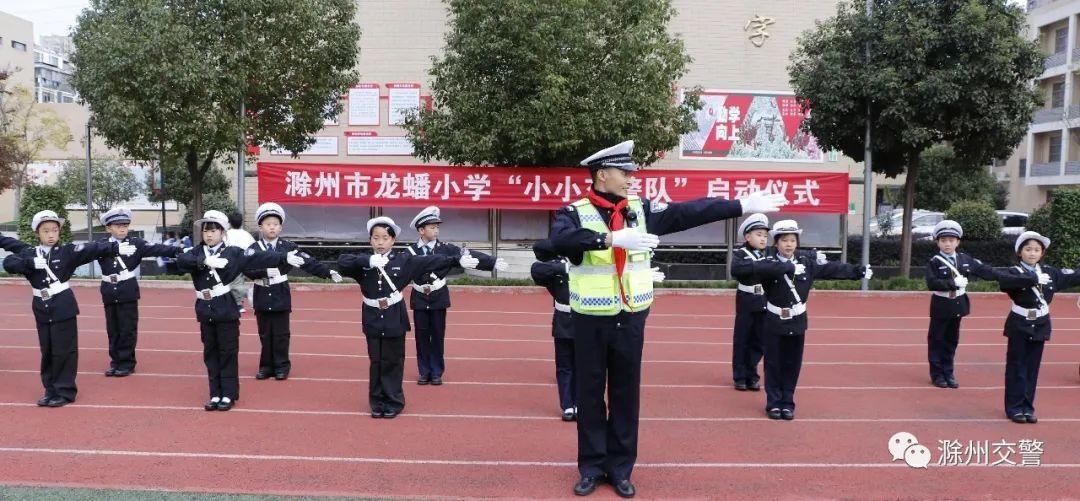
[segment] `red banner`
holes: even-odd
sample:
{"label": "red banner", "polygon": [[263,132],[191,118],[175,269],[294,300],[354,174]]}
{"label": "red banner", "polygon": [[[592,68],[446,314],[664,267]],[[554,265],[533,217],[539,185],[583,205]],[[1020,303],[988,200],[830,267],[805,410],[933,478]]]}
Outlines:
{"label": "red banner", "polygon": [[[585,168],[465,167],[260,162],[258,166],[259,201],[287,204],[393,206],[414,206],[437,205],[444,207],[487,209],[556,209],[581,198],[591,182]],[[689,200],[704,197],[735,199],[755,191],[767,191],[785,195],[789,202],[786,212],[843,214],[848,212],[848,175],[844,173],[689,170],[645,170],[635,174],[630,191],[646,199],[665,202]]]}

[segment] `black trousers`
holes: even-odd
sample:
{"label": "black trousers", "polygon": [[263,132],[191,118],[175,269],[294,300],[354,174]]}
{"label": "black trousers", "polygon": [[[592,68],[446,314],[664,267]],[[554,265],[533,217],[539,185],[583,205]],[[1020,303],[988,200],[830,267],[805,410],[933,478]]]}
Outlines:
{"label": "black trousers", "polygon": [[445,369],[444,353],[447,309],[439,310],[414,310],[415,336],[418,369],[421,377],[442,377]]}
{"label": "black trousers", "polygon": [[765,336],[765,351],[764,356],[766,401],[766,410],[777,408],[795,410],[794,396],[802,364],[805,339],[805,335],[784,335],[766,331]]}
{"label": "black trousers", "polygon": [[200,321],[201,338],[203,343],[203,353],[209,381],[209,396],[214,397],[228,397],[233,400],[238,400],[239,392],[238,365],[239,333],[239,321],[218,322],[214,321]]}
{"label": "black trousers", "polygon": [[63,397],[74,402],[77,393],[76,380],[78,356],[77,321],[75,317],[64,321],[48,323],[37,323],[37,327],[41,356],[40,373],[46,396],[54,397]]}
{"label": "black trousers", "polygon": [[928,335],[928,357],[931,380],[954,377],[954,360],[959,341],[961,317],[949,318],[932,318],[930,320]]}
{"label": "black trousers", "polygon": [[401,411],[404,407],[405,403],[402,385],[403,379],[405,352],[405,337],[374,337],[368,336],[366,340],[370,362],[369,377],[369,403],[372,411],[376,412]]}
{"label": "black trousers", "polygon": [[575,395],[575,375],[574,366],[575,360],[574,339],[570,338],[554,338],[556,372],[556,376],[559,398],[560,409],[565,409],[574,407],[576,402]]}
{"label": "black trousers", "polygon": [[616,480],[629,479],[637,458],[640,393],[641,364],[645,324],[649,310],[636,313],[622,312],[615,316],[600,317],[573,313],[576,397],[578,410],[578,467],[581,475],[596,476],[605,473]]}
{"label": "black trousers", "polygon": [[734,381],[750,383],[760,380],[757,367],[763,357],[764,347],[763,333],[766,312],[736,312],[733,339],[732,368]]}
{"label": "black trousers", "polygon": [[1038,341],[1030,340],[1025,336],[1008,336],[1005,378],[1005,394],[1004,399],[1006,416],[1010,417],[1017,414],[1029,414],[1034,412],[1034,402],[1037,383],[1045,341]]}
{"label": "black trousers", "polygon": [[256,311],[256,317],[261,347],[259,370],[274,373],[288,373],[291,369],[291,363],[289,358],[290,340],[291,336],[290,327],[290,312],[262,312]]}
{"label": "black trousers", "polygon": [[134,301],[129,302],[108,304],[104,306],[109,345],[110,365],[112,369],[134,371],[136,364],[135,350],[136,350],[139,315],[138,303]]}

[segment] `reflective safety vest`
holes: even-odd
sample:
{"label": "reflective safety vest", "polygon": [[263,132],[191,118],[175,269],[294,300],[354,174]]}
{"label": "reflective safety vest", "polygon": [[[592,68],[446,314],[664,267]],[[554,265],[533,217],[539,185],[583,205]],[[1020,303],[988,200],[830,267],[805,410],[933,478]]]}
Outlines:
{"label": "reflective safety vest", "polygon": [[[649,307],[653,300],[653,280],[650,262],[651,251],[636,251],[626,250],[627,257],[620,288],[620,282],[616,270],[614,249],[610,247],[603,250],[585,251],[580,265],[569,267],[569,294],[571,310],[581,314],[600,316],[613,316],[622,311],[641,311]],[[596,207],[586,198],[572,204],[578,213],[582,227],[600,233],[611,233]],[[640,198],[631,195],[628,199],[628,208],[637,213],[638,224],[634,229],[647,234],[646,219]],[[625,292],[625,302],[619,297]]]}

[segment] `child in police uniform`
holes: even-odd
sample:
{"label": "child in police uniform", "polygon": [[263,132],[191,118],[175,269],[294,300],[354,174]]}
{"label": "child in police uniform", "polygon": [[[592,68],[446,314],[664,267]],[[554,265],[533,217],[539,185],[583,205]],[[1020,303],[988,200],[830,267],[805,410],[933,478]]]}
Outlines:
{"label": "child in police uniform", "polygon": [[[286,380],[291,370],[291,363],[289,358],[291,294],[288,278],[293,266],[287,263],[275,267],[246,269],[243,274],[254,281],[253,302],[261,345],[259,368],[255,378],[263,381],[273,375],[276,380]],[[256,219],[262,237],[249,248],[255,251],[265,251],[290,252],[299,250],[297,244],[279,237],[286,216],[282,206],[269,202],[259,206],[256,212]],[[331,278],[334,282],[342,282],[341,276],[306,253],[298,252],[304,263],[300,268],[316,277]]]}
{"label": "child in police uniform", "polygon": [[801,368],[808,320],[807,301],[815,279],[859,279],[872,277],[872,269],[838,262],[827,262],[821,254],[798,250],[800,236],[802,232],[795,220],[776,221],[768,235],[774,240],[775,254],[765,259],[753,262],[754,275],[760,279],[766,299],[765,334],[765,366],[766,414],[771,419],[794,420],[794,396]]}
{"label": "child in police uniform", "polygon": [[554,301],[554,309],[552,321],[552,334],[554,342],[557,388],[563,421],[574,421],[576,417],[574,366],[574,342],[571,310],[569,304],[569,295],[568,278],[569,260],[557,255],[551,241],[546,239],[535,242],[533,248],[537,261],[531,265],[531,277],[536,284],[546,288]]}
{"label": "child in police uniform", "polygon": [[137,249],[129,243],[103,242],[90,242],[83,244],[59,244],[63,221],[54,211],[46,210],[37,213],[32,217],[31,228],[37,235],[40,243],[36,248],[26,247],[4,259],[3,264],[7,272],[24,276],[33,288],[32,307],[36,322],[41,354],[41,377],[45,392],[42,398],[36,403],[40,406],[61,407],[75,400],[77,392],[76,379],[78,359],[77,318],[79,311],[74,293],[70,290],[68,282],[78,267],[103,257],[132,256]]}
{"label": "child in police uniform", "polygon": [[468,255],[452,256],[437,254],[419,256],[406,252],[396,251],[392,248],[400,229],[390,217],[378,217],[368,221],[367,227],[373,254],[342,254],[337,261],[341,275],[354,279],[359,285],[363,294],[362,329],[366,339],[370,362],[369,377],[369,402],[372,418],[394,418],[403,410],[405,402],[402,388],[405,352],[405,334],[411,329],[401,290],[421,276],[430,273],[445,274],[454,263],[466,268],[475,268],[478,260]]}
{"label": "child in police uniform", "polygon": [[135,372],[137,335],[139,316],[138,301],[141,295],[136,273],[144,257],[154,257],[173,258],[182,250],[178,247],[164,244],[150,244],[139,238],[128,236],[133,213],[125,207],[116,207],[99,216],[110,236],[99,242],[130,243],[137,251],[129,256],[102,257],[97,260],[102,274],[102,282],[100,288],[104,308],[109,345],[110,367],[104,372],[107,377],[125,377]]}
{"label": "child in police uniform", "polygon": [[204,362],[207,368],[210,398],[203,408],[208,411],[228,411],[233,407],[239,396],[238,363],[240,307],[230,293],[229,284],[234,282],[244,269],[277,267],[286,263],[293,266],[303,266],[305,261],[294,250],[288,253],[272,251],[257,251],[253,248],[244,249],[224,245],[225,232],[229,224],[227,217],[219,211],[210,210],[195,224],[201,228],[203,243],[177,256],[177,267],[182,272],[191,274],[196,296],[195,309],[200,326]]}
{"label": "child in police uniform", "polygon": [[744,238],[744,245],[734,251],[730,274],[738,281],[738,291],[736,295],[736,311],[733,338],[732,370],[735,389],[739,391],[759,391],[760,387],[757,366],[763,356],[763,330],[766,303],[763,289],[758,278],[754,276],[753,263],[767,257],[768,236],[769,232],[768,219],[764,214],[751,214],[741,224],[738,231]]}
{"label": "child in police uniform", "polygon": [[[409,301],[415,324],[416,353],[419,376],[417,381],[419,385],[441,385],[445,368],[444,353],[447,311],[450,306],[450,292],[446,284],[446,273],[431,273],[420,276],[414,281]],[[432,205],[417,213],[410,225],[421,235],[417,242],[408,246],[406,250],[415,255],[432,255],[437,254],[456,257],[463,254],[462,249],[438,239],[441,225],[440,208]],[[487,271],[495,270],[504,271],[508,269],[507,262],[480,252],[468,252],[479,261],[476,269]]]}
{"label": "child in police uniform", "polygon": [[1056,292],[1080,285],[1080,275],[1069,269],[1060,269],[1040,263],[1051,243],[1050,239],[1032,231],[1024,231],[1015,241],[1014,248],[1020,264],[1007,270],[1009,278],[1000,280],[1000,289],[1008,294],[1013,304],[1005,322],[1004,334],[1007,338],[1004,403],[1006,416],[1012,421],[1018,423],[1034,423],[1038,421],[1034,411],[1035,394],[1044,346],[1051,336],[1050,306]]}
{"label": "child in police uniform", "polygon": [[963,229],[957,221],[943,220],[934,227],[932,235],[940,251],[932,257],[926,268],[926,281],[928,288],[934,294],[931,298],[929,331],[927,337],[930,378],[933,385],[942,388],[959,388],[954,375],[954,359],[959,340],[960,325],[962,318],[970,313],[970,301],[966,291],[969,274],[987,280],[996,280],[998,276],[994,269],[978,260],[956,250],[963,235]]}

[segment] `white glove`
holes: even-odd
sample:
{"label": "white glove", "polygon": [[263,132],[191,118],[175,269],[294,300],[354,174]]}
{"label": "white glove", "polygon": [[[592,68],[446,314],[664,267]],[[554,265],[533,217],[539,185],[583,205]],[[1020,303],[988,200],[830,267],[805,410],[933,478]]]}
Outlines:
{"label": "white glove", "polygon": [[268,268],[267,267],[266,272],[268,278],[276,278],[280,276],[281,274],[279,269],[277,268]]}
{"label": "white glove", "polygon": [[497,258],[495,264],[494,269],[501,272],[509,270],[509,265],[506,261],[501,258]]}
{"label": "white glove", "polygon": [[389,263],[389,259],[384,255],[377,254],[373,254],[369,260],[369,268],[383,268]]}
{"label": "white glove", "polygon": [[209,256],[205,258],[204,263],[207,267],[217,269],[223,268],[228,264],[228,259],[216,256]]}
{"label": "white glove", "polygon": [[118,251],[121,256],[130,256],[136,253],[137,249],[134,245],[126,242],[122,242],[118,244]]}
{"label": "white glove", "polygon": [[828,262],[826,254],[822,252],[818,251],[816,254],[816,263],[819,265],[824,265]]}
{"label": "white glove", "polygon": [[968,279],[964,276],[961,275],[954,278],[953,280],[958,289],[966,289],[968,283]]}
{"label": "white glove", "polygon": [[331,270],[330,272],[331,280],[335,283],[340,283],[343,281],[343,277],[335,270]]}
{"label": "white glove", "polygon": [[780,207],[788,204],[786,197],[780,194],[773,194],[761,191],[756,191],[739,200],[741,204],[743,214],[777,212]]}
{"label": "white glove", "polygon": [[39,256],[34,258],[34,265],[35,269],[47,269],[48,263],[46,259]]}
{"label": "white glove", "polygon": [[657,247],[659,243],[658,235],[643,233],[634,228],[623,228],[625,229],[615,231],[611,233],[612,246],[637,251],[644,251]]}
{"label": "white glove", "polygon": [[287,257],[286,260],[289,265],[296,267],[299,267],[305,264],[305,259],[298,255],[298,250],[293,250],[287,253]]}
{"label": "white glove", "polygon": [[1040,285],[1044,285],[1048,284],[1050,280],[1050,276],[1048,274],[1044,273],[1038,273],[1037,278],[1038,276],[1038,284]]}
{"label": "white glove", "polygon": [[467,253],[464,253],[459,260],[459,264],[466,269],[474,269],[478,266],[479,262],[478,258],[473,257]]}
{"label": "white glove", "polygon": [[654,268],[651,268],[653,278],[653,282],[663,282],[666,276],[665,273],[661,272],[658,267]]}
{"label": "white glove", "polygon": [[864,273],[864,278],[868,280],[872,279],[873,275],[873,271],[870,266],[867,266],[867,267]]}
{"label": "white glove", "polygon": [[800,275],[805,273],[805,265],[804,265],[800,263],[796,263],[794,264],[795,268],[795,275]]}

